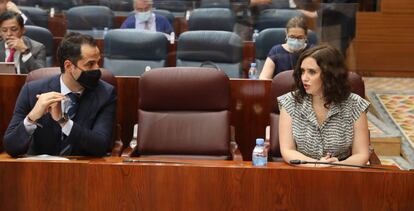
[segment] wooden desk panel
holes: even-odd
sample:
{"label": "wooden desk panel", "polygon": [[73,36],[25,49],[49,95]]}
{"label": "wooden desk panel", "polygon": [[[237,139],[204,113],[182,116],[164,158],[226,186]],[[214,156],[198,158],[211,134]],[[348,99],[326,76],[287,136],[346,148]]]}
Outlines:
{"label": "wooden desk panel", "polygon": [[0,74],[0,152],[4,151],[3,150],[3,146],[2,141],[3,141],[4,133],[7,128],[8,124],[12,117],[15,105],[16,100],[21,88],[26,80],[26,75],[4,75]]}
{"label": "wooden desk panel", "polygon": [[395,170],[380,170],[342,169],[329,168],[323,169],[294,167],[281,163],[269,163],[268,167],[252,167],[249,162],[215,161],[185,161],[193,164],[123,163],[121,158],[96,159],[89,162],[75,161],[40,162],[36,161],[18,161],[2,158],[0,162],[0,183],[4,191],[0,191],[0,210],[169,210],[414,210],[414,172]]}

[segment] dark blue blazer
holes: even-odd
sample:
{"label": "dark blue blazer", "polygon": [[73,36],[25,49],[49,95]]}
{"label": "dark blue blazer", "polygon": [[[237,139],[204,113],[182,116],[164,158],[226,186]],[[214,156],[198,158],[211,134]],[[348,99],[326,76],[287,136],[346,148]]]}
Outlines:
{"label": "dark blue blazer", "polygon": [[[155,15],[156,31],[158,32],[162,32],[168,34],[169,34],[174,31],[171,25],[167,19],[163,16],[156,14]],[[123,23],[120,28],[122,29],[129,28],[134,29],[135,27],[135,25],[136,19],[134,14],[133,14],[129,16],[128,17]]]}
{"label": "dark blue blazer", "polygon": [[[12,156],[16,156],[25,154],[34,155],[41,154],[58,155],[61,148],[61,139],[62,135],[61,128],[57,122],[53,120],[49,112],[37,121],[42,124],[43,128],[37,127],[31,136],[27,133],[23,123],[24,119],[34,106],[37,100],[36,95],[51,91],[60,92],[60,74],[51,78],[28,82],[24,85],[17,99],[13,116],[5,133],[3,144],[6,152]],[[117,99],[115,87],[101,80],[100,81],[98,87],[91,91],[86,89],[81,97],[79,107],[75,118],[73,119],[74,123],[70,134],[67,138],[72,147],[71,155],[103,156],[109,151],[112,145],[112,132],[116,109],[116,103]]]}

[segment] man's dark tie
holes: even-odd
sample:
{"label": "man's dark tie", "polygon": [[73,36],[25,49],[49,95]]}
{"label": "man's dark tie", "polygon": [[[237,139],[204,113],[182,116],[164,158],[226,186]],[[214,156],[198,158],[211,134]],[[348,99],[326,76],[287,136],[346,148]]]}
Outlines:
{"label": "man's dark tie", "polygon": [[[79,103],[80,95],[76,93],[71,92],[66,95],[70,98],[70,102],[68,105],[69,108],[67,109],[65,109],[65,111],[67,110],[67,116],[70,117],[68,118],[73,120],[75,116],[79,106]],[[71,151],[71,146],[67,139],[67,137],[66,135],[62,133],[62,141],[61,146],[60,155],[64,156],[66,155],[70,155]]]}

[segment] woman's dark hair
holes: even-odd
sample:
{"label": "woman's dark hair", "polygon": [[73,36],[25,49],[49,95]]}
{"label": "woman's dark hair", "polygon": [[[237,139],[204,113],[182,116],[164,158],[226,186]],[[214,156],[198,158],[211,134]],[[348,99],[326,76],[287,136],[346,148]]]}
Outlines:
{"label": "woman's dark hair", "polygon": [[78,60],[80,60],[82,56],[81,47],[84,43],[85,44],[95,47],[97,46],[95,41],[92,36],[75,32],[70,32],[64,37],[59,46],[57,52],[58,61],[61,69],[61,72],[64,73],[65,71],[64,67],[64,63],[66,60],[70,60],[73,64],[77,64]]}
{"label": "woman's dark hair", "polygon": [[320,67],[321,71],[322,89],[325,102],[325,107],[328,108],[330,104],[334,103],[337,104],[342,102],[348,98],[351,92],[351,91],[348,79],[348,70],[345,64],[344,58],[340,51],[333,47],[329,45],[323,44],[324,45],[319,45],[312,48],[308,49],[301,54],[297,62],[296,66],[294,70],[293,75],[295,82],[295,87],[297,91],[294,94],[295,99],[297,102],[301,102],[307,94],[304,88],[301,77],[302,73],[301,65],[304,59],[310,57],[316,60],[317,65]]}

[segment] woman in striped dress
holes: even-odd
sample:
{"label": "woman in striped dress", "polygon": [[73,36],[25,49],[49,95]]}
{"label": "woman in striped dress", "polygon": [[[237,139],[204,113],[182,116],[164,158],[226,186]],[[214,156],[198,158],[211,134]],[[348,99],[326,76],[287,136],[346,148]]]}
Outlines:
{"label": "woman in striped dress", "polygon": [[325,162],[363,165],[367,163],[369,156],[369,136],[367,118],[366,114],[369,104],[366,100],[351,92],[348,80],[348,73],[343,56],[338,50],[328,45],[319,45],[302,53],[294,70],[293,76],[295,80],[296,90],[277,98],[280,108],[279,131],[280,150],[283,158],[287,163],[291,160],[320,161]]}

